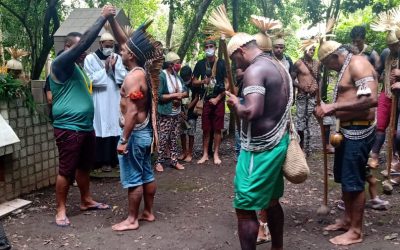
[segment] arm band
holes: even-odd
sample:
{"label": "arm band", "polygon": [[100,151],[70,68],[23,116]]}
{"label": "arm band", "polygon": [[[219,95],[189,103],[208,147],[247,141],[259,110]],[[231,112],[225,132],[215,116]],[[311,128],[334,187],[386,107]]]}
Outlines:
{"label": "arm band", "polygon": [[256,93],[261,95],[265,95],[266,90],[265,87],[261,86],[248,86],[243,89],[243,95],[245,96],[249,94]]}

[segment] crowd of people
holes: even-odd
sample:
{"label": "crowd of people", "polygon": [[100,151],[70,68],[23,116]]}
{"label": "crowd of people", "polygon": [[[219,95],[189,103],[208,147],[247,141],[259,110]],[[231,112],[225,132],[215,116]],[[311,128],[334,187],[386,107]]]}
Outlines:
{"label": "crowd of people", "polygon": [[[344,45],[332,40],[309,38],[302,43],[303,56],[294,63],[285,53],[285,39],[281,36],[271,37],[264,28],[256,35],[233,31],[226,50],[235,67],[236,88],[233,93],[228,91],[228,72],[225,61],[217,56],[217,42],[208,38],[202,45],[205,55],[192,69],[189,65],[182,66],[182,57],[171,51],[165,54],[163,47],[146,31],[151,22],[146,22],[130,34],[126,34],[115,19],[115,7],[106,4],[98,20],[83,35],[73,32],[66,37],[64,49],[52,63],[46,90],[51,105],[54,132],[59,153],[59,171],[56,184],[57,211],[55,219],[57,226],[70,226],[66,208],[66,199],[71,181],[75,178],[81,194],[80,210],[109,209],[109,205],[97,202],[91,196],[89,186],[89,173],[94,165],[107,172],[119,166],[121,186],[128,190],[128,218],[113,226],[112,230],[119,231],[138,229],[140,220],[155,221],[153,206],[156,187],[153,169],[162,173],[168,165],[180,171],[195,158],[193,151],[198,119],[201,118],[202,138],[202,155],[196,164],[203,164],[212,158],[215,167],[222,163],[219,151],[224,127],[225,103],[239,118],[236,136],[237,163],[234,184],[235,195],[233,203],[237,213],[239,238],[242,249],[254,249],[257,243],[271,240],[273,249],[282,249],[284,215],[279,200],[285,189],[282,169],[290,140],[288,125],[292,104],[296,106],[295,127],[300,137],[300,144],[306,154],[310,137],[310,120],[313,115],[327,128],[324,137],[329,141],[329,130],[335,119],[339,125],[342,139],[335,149],[329,142],[323,150],[328,153],[334,153],[334,180],[342,185],[342,201],[339,205],[344,211],[344,216],[324,230],[345,230],[345,233],[329,240],[335,245],[349,245],[363,241],[362,228],[366,196],[364,192],[365,181],[369,183],[370,199],[368,203],[373,209],[386,209],[389,203],[379,198],[377,191],[377,181],[370,170],[378,167],[380,150],[384,142],[389,120],[393,91],[400,88],[399,52],[400,48],[400,31],[389,31],[387,38],[388,49],[384,50],[381,56],[365,42],[366,32],[363,26],[354,26],[350,38],[353,45]],[[321,101],[322,75],[323,68],[339,72],[331,103]],[[90,47],[107,21],[113,31],[101,34],[99,49],[87,55],[85,51]],[[394,143],[393,172],[400,171],[398,155],[400,136],[396,133]],[[385,85],[378,98],[378,83],[381,79]],[[318,60],[313,57],[319,42]],[[156,160],[152,164],[151,155],[156,152]],[[143,198],[144,211],[138,211]],[[393,184],[399,183],[400,179],[393,177]],[[183,148],[180,155],[179,144]]]}

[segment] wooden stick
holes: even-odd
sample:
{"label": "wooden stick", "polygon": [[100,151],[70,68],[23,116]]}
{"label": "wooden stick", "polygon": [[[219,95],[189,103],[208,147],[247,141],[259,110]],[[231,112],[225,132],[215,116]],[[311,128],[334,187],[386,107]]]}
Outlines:
{"label": "wooden stick", "polygon": [[[233,76],[230,61],[229,55],[228,54],[226,42],[225,37],[222,36],[220,40],[220,48],[222,51],[224,58],[228,81],[229,87],[229,91],[234,95],[234,91]],[[235,123],[239,124],[238,118],[235,114],[234,112],[231,112],[230,118],[229,129],[229,134],[234,134],[235,132]]]}
{"label": "wooden stick", "polygon": [[[328,167],[327,152],[326,147],[327,149],[327,143],[325,135],[326,133],[325,128],[323,123],[323,119],[317,119],[320,126],[323,151],[324,172],[323,180],[324,182],[324,191],[323,204],[322,206],[328,207]],[[321,105],[321,92],[322,84],[320,84],[320,86],[319,90],[317,94],[317,106]]]}
{"label": "wooden stick", "polygon": [[393,139],[396,128],[395,129],[396,124],[397,104],[398,98],[397,96],[394,92],[392,95],[391,111],[390,116],[389,135],[387,147],[387,174],[387,179],[388,183],[391,183],[391,165],[393,154]]}

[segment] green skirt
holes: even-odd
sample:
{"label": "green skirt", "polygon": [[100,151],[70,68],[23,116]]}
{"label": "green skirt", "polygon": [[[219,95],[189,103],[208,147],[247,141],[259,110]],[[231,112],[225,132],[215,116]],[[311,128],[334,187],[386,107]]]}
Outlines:
{"label": "green skirt", "polygon": [[235,196],[233,204],[234,208],[246,210],[260,210],[268,207],[271,200],[276,200],[283,196],[284,188],[283,172],[282,167],[285,160],[289,141],[289,134],[285,134],[278,145],[271,150],[260,152],[252,152],[241,150],[236,169],[236,174],[234,180]]}

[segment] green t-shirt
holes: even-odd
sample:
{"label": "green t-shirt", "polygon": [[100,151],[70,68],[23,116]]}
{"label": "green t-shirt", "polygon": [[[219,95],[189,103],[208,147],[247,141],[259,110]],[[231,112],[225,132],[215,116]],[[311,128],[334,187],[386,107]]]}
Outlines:
{"label": "green t-shirt", "polygon": [[86,74],[76,65],[72,76],[65,83],[58,83],[50,76],[50,87],[53,97],[53,102],[52,109],[54,122],[53,125],[56,128],[77,131],[93,131],[94,106],[92,97],[89,91],[91,83]]}

